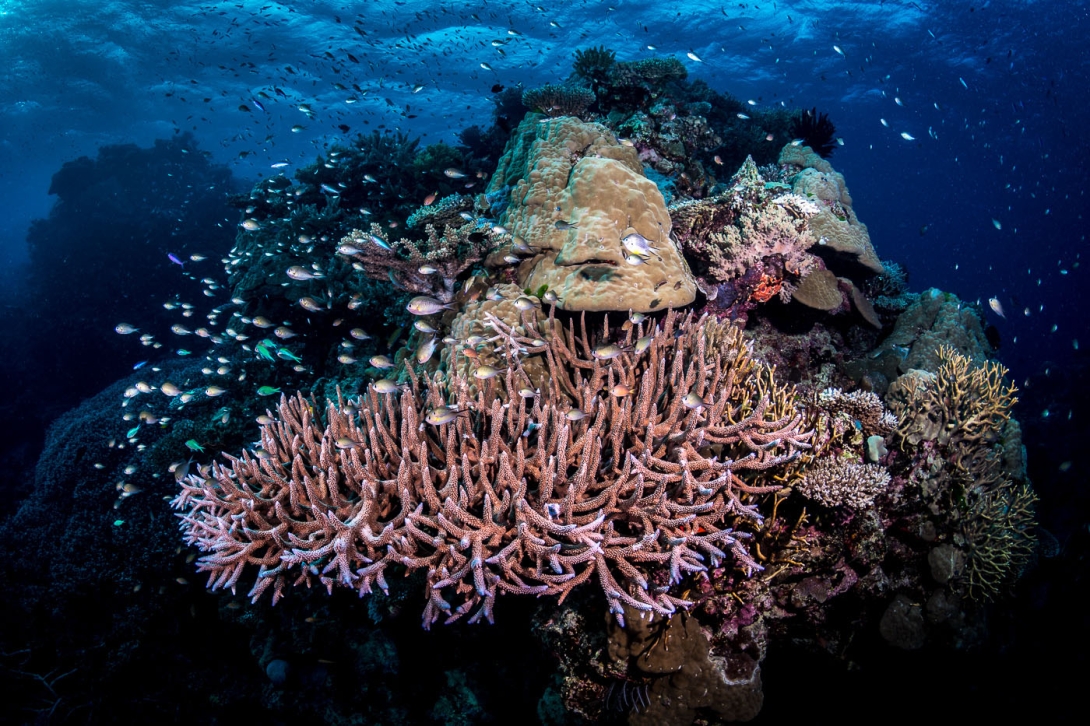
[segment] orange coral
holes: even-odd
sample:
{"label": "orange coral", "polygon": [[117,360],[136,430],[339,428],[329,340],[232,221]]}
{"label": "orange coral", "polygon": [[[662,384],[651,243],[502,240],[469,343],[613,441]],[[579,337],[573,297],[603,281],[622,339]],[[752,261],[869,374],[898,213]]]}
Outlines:
{"label": "orange coral", "polygon": [[761,279],[756,288],[751,295],[751,300],[760,303],[764,303],[780,293],[783,285],[783,279],[766,274],[762,274]]}

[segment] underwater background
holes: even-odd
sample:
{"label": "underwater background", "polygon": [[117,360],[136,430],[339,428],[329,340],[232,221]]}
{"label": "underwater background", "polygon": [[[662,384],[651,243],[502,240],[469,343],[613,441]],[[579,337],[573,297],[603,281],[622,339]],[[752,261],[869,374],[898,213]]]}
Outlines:
{"label": "underwater background", "polygon": [[[1086,306],[1088,11],[1087,2],[482,2],[0,2],[0,380],[0,462],[0,671],[10,690],[0,720],[13,723],[221,722],[242,717],[284,723],[717,723],[725,720],[1070,717],[1086,660],[1088,520]],[[546,462],[569,457],[567,476]]]}

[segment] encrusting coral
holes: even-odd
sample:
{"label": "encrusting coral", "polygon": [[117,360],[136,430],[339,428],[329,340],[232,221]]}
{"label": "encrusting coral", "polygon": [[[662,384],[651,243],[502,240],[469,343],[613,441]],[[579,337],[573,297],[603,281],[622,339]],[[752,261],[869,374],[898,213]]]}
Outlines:
{"label": "encrusting coral", "polygon": [[[690,603],[670,592],[687,575],[730,563],[748,574],[760,568],[747,549],[739,523],[762,521],[749,497],[780,488],[761,485],[759,476],[788,464],[809,447],[807,432],[785,389],[774,385],[771,371],[749,358],[738,329],[691,315],[670,314],[659,324],[629,325],[623,337],[611,343],[607,326],[598,345],[591,345],[588,331],[538,321],[531,311],[515,329],[491,316],[492,331],[508,355],[506,370],[476,370],[482,384],[474,397],[464,376],[416,378],[406,390],[380,394],[373,384],[361,401],[329,403],[324,424],[305,398],[281,399],[278,420],[261,428],[261,448],[185,480],[174,502],[187,540],[207,553],[197,561],[213,589],[234,587],[250,564],[260,568],[252,599],[271,588],[277,601],[288,583],[353,587],[363,596],[377,586],[385,590],[388,569],[427,570],[425,627],[444,616],[448,623],[476,609],[470,620],[490,619],[498,593],[561,595],[587,580],[597,581],[619,621],[624,607],[665,616]],[[550,372],[547,390],[522,392],[528,382],[519,356],[544,356]]]}

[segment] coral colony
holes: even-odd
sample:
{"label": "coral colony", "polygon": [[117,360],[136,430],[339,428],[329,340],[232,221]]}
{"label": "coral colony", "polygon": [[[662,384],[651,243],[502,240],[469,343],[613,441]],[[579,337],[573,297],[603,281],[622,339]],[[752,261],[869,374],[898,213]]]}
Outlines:
{"label": "coral colony", "polygon": [[[857,628],[870,629],[901,649],[963,642],[1021,575],[1035,552],[1033,491],[1026,477],[1012,386],[991,353],[977,310],[940,291],[908,292],[901,269],[879,258],[842,177],[828,162],[834,129],[824,113],[755,110],[695,82],[673,58],[621,63],[605,48],[580,51],[567,81],[497,97],[497,126],[467,133],[458,149],[376,134],[335,150],[291,180],[281,176],[259,183],[248,200],[236,245],[225,260],[234,302],[212,314],[214,349],[199,372],[174,370],[178,380],[140,381],[126,395],[145,410],[128,436],[155,451],[169,440],[147,421],[193,418],[186,439],[236,451],[177,466],[173,506],[210,589],[278,601],[349,588],[367,601],[396,596],[416,605],[424,624],[502,620],[507,597],[540,598],[539,637],[559,656],[559,699],[569,712],[595,721],[616,707],[634,723],[690,723],[697,713],[748,720],[762,707],[760,667],[769,644],[781,638],[838,653]],[[256,394],[236,401],[233,438],[221,406],[252,386]],[[519,124],[509,108],[519,97],[530,110]]]}

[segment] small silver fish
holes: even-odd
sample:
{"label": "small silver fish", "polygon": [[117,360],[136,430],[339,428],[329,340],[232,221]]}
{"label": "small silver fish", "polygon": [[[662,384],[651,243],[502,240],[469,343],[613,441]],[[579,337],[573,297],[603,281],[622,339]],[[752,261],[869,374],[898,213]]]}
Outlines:
{"label": "small silver fish", "polygon": [[417,350],[415,356],[418,363],[423,364],[427,363],[431,358],[435,351],[437,345],[437,341],[435,337],[429,337]]}
{"label": "small silver fish", "polygon": [[437,313],[441,310],[445,310],[453,309],[453,304],[444,304],[437,300],[426,296],[418,296],[411,299],[406,307],[407,311],[415,315],[431,315]]}
{"label": "small silver fish", "polygon": [[312,297],[304,296],[298,300],[299,305],[310,312],[320,312],[324,310],[320,302]]}
{"label": "small silver fish", "polygon": [[646,256],[657,251],[650,241],[638,233],[634,232],[621,239],[622,244],[628,252],[642,256]]}
{"label": "small silver fish", "polygon": [[292,279],[299,281],[304,281],[323,278],[322,274],[307,269],[301,266],[293,266],[288,268],[287,275]]}
{"label": "small silver fish", "polygon": [[592,351],[592,355],[595,359],[602,360],[610,360],[619,356],[625,352],[623,348],[615,344],[600,345]]}
{"label": "small silver fish", "polygon": [[377,355],[370,358],[369,362],[374,368],[385,369],[394,367],[394,362],[389,357],[382,355]]}
{"label": "small silver fish", "polygon": [[1000,317],[1005,319],[1005,314],[1002,306],[1000,302],[996,297],[993,297],[988,300],[988,304],[991,310],[996,313]]}
{"label": "small silver fish", "polygon": [[481,365],[473,371],[474,377],[480,380],[487,380],[495,377],[501,372],[500,370],[488,365]]}
{"label": "small silver fish", "polygon": [[384,394],[395,393],[399,388],[398,384],[390,379],[384,378],[376,381],[372,384],[375,391]]}
{"label": "small silver fish", "polygon": [[431,425],[436,426],[447,424],[453,421],[461,412],[449,407],[444,406],[432,409],[425,415],[425,422]]}
{"label": "small silver fish", "polygon": [[695,393],[691,392],[682,399],[683,405],[690,409],[694,409],[698,410],[708,406],[712,405],[712,401],[703,399]]}

